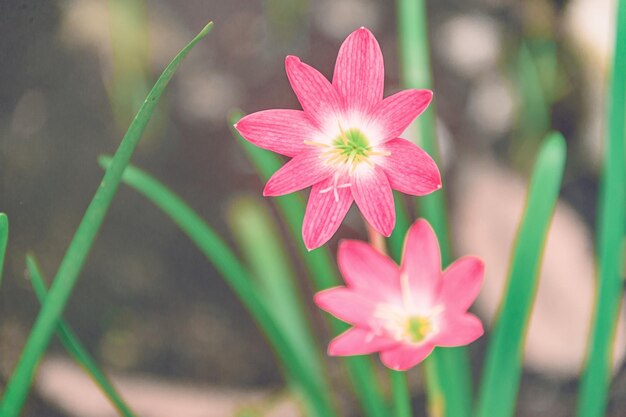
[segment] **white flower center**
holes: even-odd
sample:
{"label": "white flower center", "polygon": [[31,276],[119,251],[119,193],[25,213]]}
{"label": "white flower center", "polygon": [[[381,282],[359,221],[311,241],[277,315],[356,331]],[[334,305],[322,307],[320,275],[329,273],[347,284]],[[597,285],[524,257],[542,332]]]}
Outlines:
{"label": "white flower center", "polygon": [[345,170],[351,176],[361,164],[366,164],[373,168],[374,164],[371,159],[372,156],[389,156],[391,152],[378,150],[371,146],[367,137],[359,128],[354,128],[344,129],[339,123],[339,128],[340,134],[328,143],[317,141],[305,141],[306,144],[323,148],[321,155],[325,162],[334,166],[340,171]]}

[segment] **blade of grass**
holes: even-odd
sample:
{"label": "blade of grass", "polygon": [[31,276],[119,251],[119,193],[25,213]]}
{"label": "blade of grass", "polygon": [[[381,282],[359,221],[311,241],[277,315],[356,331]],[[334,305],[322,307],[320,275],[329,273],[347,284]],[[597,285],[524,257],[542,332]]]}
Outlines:
{"label": "blade of grass", "polygon": [[[316,383],[314,378],[305,367],[273,318],[267,305],[258,295],[259,289],[249,273],[228,246],[202,218],[179,197],[148,174],[129,164],[123,175],[123,182],[139,192],[161,210],[186,234],[217,270],[248,310],[265,334],[290,376],[300,382],[319,414],[331,417],[336,415],[331,405]],[[110,166],[111,158],[101,157],[98,162],[105,168]]]}
{"label": "blade of grass", "polygon": [[[67,351],[73,358],[88,374],[99,387],[112,404],[117,410],[121,416],[128,417],[135,417],[129,406],[123,400],[104,374],[98,367],[95,361],[91,356],[67,323],[60,319],[58,323],[56,332],[59,339]],[[47,290],[39,267],[34,257],[29,254],[26,258],[26,263],[32,286],[40,303],[43,304],[47,295]]]}
{"label": "blade of grass", "polygon": [[237,243],[243,254],[244,259],[259,283],[261,291],[259,293],[265,300],[270,313],[278,324],[286,338],[293,347],[300,359],[314,377],[320,389],[329,396],[331,391],[324,372],[324,366],[318,353],[317,345],[303,307],[302,296],[296,287],[294,277],[296,276],[284,246],[280,240],[280,234],[274,218],[263,203],[253,198],[238,198],[231,206],[229,212],[229,222]]}
{"label": "blade of grass", "polygon": [[514,76],[517,80],[517,84],[521,103],[517,125],[517,137],[512,142],[509,150],[510,158],[518,167],[525,168],[524,164],[528,161],[532,161],[532,156],[536,154],[541,145],[541,141],[550,130],[552,97],[553,93],[547,90],[544,86],[554,87],[554,83],[550,84],[542,82],[541,72],[531,46],[531,40],[523,40],[520,45],[518,55],[515,61]]}
{"label": "blade of grass", "polygon": [[546,139],[541,149],[534,168],[528,189],[527,204],[521,221],[511,262],[507,287],[487,350],[477,409],[476,417],[508,417],[514,415],[517,396],[521,376],[524,341],[538,282],[542,255],[549,227],[559,194],[566,155],[565,141],[559,133],[552,133]]}
{"label": "blade of grass", "polygon": [[5,257],[8,241],[9,227],[8,218],[5,213],[0,213],[0,287],[1,287],[3,275],[4,263]]}
{"label": "blade of grass", "polygon": [[624,120],[626,116],[626,0],[619,0],[617,4],[615,46],[609,90],[610,95],[607,112],[607,140],[605,146],[605,156],[599,200],[599,210],[597,248],[599,259],[598,278],[594,316],[585,367],[582,376],[577,413],[577,417],[594,417],[605,414],[611,377],[612,353],[621,300],[623,295],[623,236],[626,220],[624,214],[626,210],[626,168],[624,159],[626,154],[625,138],[626,136]]}
{"label": "blade of grass", "polygon": [[184,47],[166,68],[148,95],[126,133],[91,202],[65,254],[56,274],[48,295],[40,311],[23,350],[19,361],[7,386],[0,408],[0,416],[5,417],[16,417],[20,412],[25,401],[38,364],[49,343],[58,321],[70,296],[82,268],[119,185],[123,173],[166,86],[183,59],[199,41],[209,33],[213,23],[209,23],[188,45]]}
{"label": "blade of grass", "polygon": [[395,417],[412,417],[411,405],[411,401],[406,372],[389,371],[393,398],[393,411]]}
{"label": "blade of grass", "polygon": [[[326,245],[309,252],[304,246],[301,235],[303,217],[305,210],[305,204],[301,196],[297,192],[287,195],[274,198],[281,216],[285,221],[293,240],[315,286],[317,291],[341,284],[338,274]],[[388,413],[386,404],[377,381],[372,362],[370,358],[364,356],[360,357],[346,357],[344,360],[347,366],[351,383],[367,417],[386,417]],[[260,177],[263,181],[267,181],[283,164],[282,159],[273,153],[255,146],[243,139],[235,129],[231,129],[233,135],[238,141],[257,170]],[[348,325],[332,317],[328,320],[334,333],[338,334],[348,329]],[[233,112],[229,120],[232,126],[244,115],[240,112]]]}
{"label": "blade of grass", "polygon": [[[468,355],[465,348],[447,348],[445,349],[436,349],[427,360],[435,363],[429,367],[432,371],[427,373],[427,383],[432,385],[428,388],[430,405],[430,409],[442,409],[446,417],[469,417],[472,399],[471,378]],[[397,0],[397,14],[399,29],[399,43],[402,81],[405,87],[431,89],[432,85],[426,16],[425,0]],[[447,221],[445,195],[440,191],[418,199],[421,213],[430,223],[437,234],[441,249],[442,262],[445,267],[450,261],[450,246]],[[416,122],[422,147],[438,162],[439,158],[436,131],[436,120],[435,107],[432,103]],[[434,405],[435,400],[439,405]]]}

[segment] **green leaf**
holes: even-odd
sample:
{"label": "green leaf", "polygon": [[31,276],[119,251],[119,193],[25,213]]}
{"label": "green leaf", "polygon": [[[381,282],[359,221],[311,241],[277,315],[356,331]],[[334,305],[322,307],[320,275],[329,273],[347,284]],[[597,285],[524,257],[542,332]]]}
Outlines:
{"label": "green leaf", "polygon": [[[445,417],[469,417],[472,399],[471,378],[468,355],[465,348],[437,348],[427,359],[429,371],[427,375],[430,409],[442,409]],[[401,78],[405,88],[431,89],[433,84],[430,63],[425,0],[397,0]],[[429,221],[436,233],[440,244],[442,260],[445,267],[451,260],[451,249],[449,240],[445,196],[441,190],[418,199],[421,214]],[[436,128],[435,102],[433,102],[425,112],[415,122],[421,143],[420,144],[435,160],[439,162]]]}
{"label": "green leaf", "polygon": [[[56,332],[57,336],[67,351],[74,359],[88,374],[99,387],[112,404],[118,411],[121,416],[128,417],[134,417],[134,415],[105,375],[98,367],[95,361],[84,347],[69,325],[61,319],[59,319]],[[32,286],[40,303],[43,304],[47,295],[47,290],[41,273],[36,261],[33,256],[29,255],[26,258],[26,263]]]}
{"label": "green leaf", "polygon": [[230,225],[243,256],[252,273],[257,279],[260,287],[259,296],[263,297],[271,315],[296,353],[299,359],[314,378],[320,389],[329,397],[331,391],[324,373],[324,366],[316,349],[318,347],[307,319],[301,295],[294,283],[296,275],[281,239],[278,227],[271,214],[263,203],[253,198],[238,198],[231,206],[229,212]]}
{"label": "green leaf", "polygon": [[9,229],[8,217],[4,213],[0,213],[0,287],[1,287],[3,275],[4,263],[8,241]]}
{"label": "green leaf", "polygon": [[521,221],[510,266],[508,283],[498,318],[495,323],[487,351],[477,410],[477,417],[506,417],[514,415],[516,400],[521,376],[524,342],[527,328],[538,283],[541,259],[550,223],[558,198],[566,156],[566,148],[564,138],[558,133],[552,133],[546,139],[541,149],[533,171],[529,186],[526,208]]}
{"label": "green leaf", "polygon": [[[311,251],[306,250],[301,237],[302,223],[305,210],[305,204],[300,194],[293,193],[288,195],[274,198],[278,210],[285,222],[301,257],[317,290],[321,290],[341,284],[338,274],[326,245]],[[367,417],[387,417],[387,408],[375,375],[371,359],[364,356],[358,357],[345,357],[345,360],[354,391],[360,402]],[[273,153],[255,146],[244,139],[236,130],[232,129],[233,135],[238,141],[257,170],[261,180],[266,181],[281,167],[284,161]],[[350,326],[334,318],[330,318],[330,323],[334,333],[338,334],[346,330]],[[240,112],[234,112],[229,119],[233,126],[244,115]]]}
{"label": "green leaf", "polygon": [[126,133],[91,202],[62,260],[49,292],[32,329],[15,370],[7,385],[0,409],[0,415],[4,417],[16,417],[20,412],[26,399],[34,374],[40,359],[46,349],[72,291],[121,180],[122,174],[129,162],[140,139],[165,88],[183,59],[199,41],[207,35],[212,27],[210,22],[173,60],[166,68],[148,95]]}
{"label": "green leaf", "polygon": [[[270,309],[262,298],[258,297],[259,287],[246,269],[228,246],[210,226],[178,196],[146,173],[132,166],[127,166],[123,176],[123,181],[143,195],[166,214],[192,241],[213,265],[242,302],[256,321],[270,342],[289,375],[300,383],[308,398],[320,415],[333,417],[335,413],[324,392],[320,389],[308,367],[301,362],[297,354],[270,313]],[[98,160],[103,167],[110,167],[110,158],[102,157]]]}
{"label": "green leaf", "polygon": [[582,376],[577,413],[577,417],[593,417],[604,415],[606,409],[611,375],[612,353],[621,300],[623,296],[624,247],[623,236],[626,224],[626,166],[625,162],[626,148],[625,144],[626,136],[624,121],[626,117],[626,0],[619,0],[617,5],[615,47],[609,91],[609,101],[607,110],[607,140],[605,146],[605,157],[599,199],[599,212],[597,242],[597,251],[599,258],[598,278],[594,316],[586,362]]}

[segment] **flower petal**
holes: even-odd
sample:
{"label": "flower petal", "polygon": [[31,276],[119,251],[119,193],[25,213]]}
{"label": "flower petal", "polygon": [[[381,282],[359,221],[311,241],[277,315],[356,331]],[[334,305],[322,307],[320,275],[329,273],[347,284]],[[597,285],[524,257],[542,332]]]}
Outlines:
{"label": "flower petal", "polygon": [[387,177],[383,171],[377,167],[361,171],[352,176],[352,184],[351,188],[355,201],[363,215],[369,224],[380,233],[386,237],[390,236],[395,225],[395,211],[392,190]]}
{"label": "flower petal", "polygon": [[479,258],[471,256],[467,256],[457,260],[444,271],[440,298],[441,303],[448,309],[460,312],[465,312],[471,305],[478,295],[483,281],[484,271],[484,264]]}
{"label": "flower petal", "polygon": [[433,344],[427,342],[417,346],[409,345],[403,345],[381,352],[380,357],[384,365],[391,369],[398,371],[404,371],[408,370],[421,362],[432,352],[434,348]]}
{"label": "flower petal", "polygon": [[375,250],[372,246],[364,242],[353,240],[344,240],[339,244],[337,259],[340,270],[345,281],[349,287],[360,293],[380,299],[389,298],[385,296],[395,296],[400,295],[401,291],[400,286],[400,271],[398,266],[388,257]]}
{"label": "flower petal", "polygon": [[413,120],[419,116],[428,106],[432,99],[433,95],[432,91],[428,90],[419,90],[412,89],[401,91],[386,98],[375,107],[370,115],[371,121],[379,126],[381,130],[381,136],[377,143],[382,143],[397,138],[403,133]]}
{"label": "flower petal", "polygon": [[424,151],[416,145],[404,139],[397,138],[380,145],[380,149],[390,153],[390,155],[379,158],[380,162],[377,162],[386,173],[392,188],[407,194],[420,196],[428,194],[441,188],[441,179],[439,171],[433,159]]}
{"label": "flower petal", "polygon": [[328,354],[332,356],[340,356],[365,355],[394,347],[398,345],[398,342],[392,339],[375,336],[370,330],[353,327],[338,336],[331,341],[328,347]]}
{"label": "flower petal", "polygon": [[234,126],[245,139],[259,147],[291,157],[309,148],[303,142],[307,140],[311,140],[319,131],[313,124],[305,112],[297,110],[290,110],[274,109],[253,113],[242,118],[239,122]]}
{"label": "flower petal", "polygon": [[348,183],[348,178],[340,178],[336,181],[332,176],[312,187],[309,197],[303,221],[303,239],[306,247],[310,250],[317,248],[327,242],[336,232],[348,211],[353,201],[352,193],[349,187],[340,187]]}
{"label": "flower petal", "polygon": [[328,122],[329,118],[336,118],[341,112],[341,100],[334,87],[322,74],[312,67],[304,63],[298,58],[294,56],[287,56],[285,63],[287,75],[290,83],[303,109],[306,113],[318,127],[323,128]]}
{"label": "flower petal", "polygon": [[375,303],[363,296],[345,287],[336,287],[321,291],[315,294],[314,301],[322,310],[326,311],[341,320],[358,326],[368,327],[373,315],[375,307]]}
{"label": "flower petal", "polygon": [[454,347],[466,345],[471,343],[483,335],[484,331],[481,321],[475,316],[469,313],[463,314],[448,313],[444,312],[439,324],[439,333],[433,337],[432,341],[436,346],[450,347]]}
{"label": "flower petal", "polygon": [[332,167],[328,166],[321,158],[318,150],[310,150],[297,155],[272,175],[268,181],[263,191],[263,196],[277,196],[286,194],[306,188],[327,178],[332,174]]}
{"label": "flower petal", "polygon": [[383,57],[378,42],[369,30],[363,27],[351,33],[343,43],[339,51],[335,67],[333,79],[333,85],[343,100],[344,109],[358,111],[362,113],[367,113],[383,99],[384,69]]}
{"label": "flower petal", "polygon": [[434,231],[428,222],[423,219],[419,219],[410,228],[406,239],[403,254],[401,267],[403,274],[407,275],[413,302],[418,308],[431,308],[434,304],[439,290],[441,271],[441,256],[438,242]]}

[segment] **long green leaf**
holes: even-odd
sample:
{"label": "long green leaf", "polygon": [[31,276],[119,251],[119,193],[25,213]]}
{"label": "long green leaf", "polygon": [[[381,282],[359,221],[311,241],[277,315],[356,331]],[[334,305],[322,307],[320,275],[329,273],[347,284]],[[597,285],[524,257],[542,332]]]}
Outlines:
{"label": "long green leaf", "polygon": [[626,136],[624,121],[626,117],[626,0],[619,0],[617,4],[615,46],[609,90],[610,95],[607,115],[607,141],[605,145],[605,159],[599,201],[599,211],[597,245],[599,264],[596,302],[588,355],[582,377],[577,414],[580,417],[595,417],[604,415],[607,402],[611,376],[612,354],[613,345],[623,291],[623,283],[622,276],[624,264],[623,253],[623,235],[626,224],[626,171],[625,162],[626,148],[625,144]]}
{"label": "long green leaf", "polygon": [[9,228],[8,218],[5,213],[0,213],[0,286],[1,288],[3,273],[5,256],[8,242]]}
{"label": "long green leaf", "polygon": [[14,372],[8,383],[0,408],[0,416],[5,417],[16,417],[20,412],[26,399],[34,374],[40,359],[46,349],[72,291],[121,180],[122,174],[129,162],[139,141],[166,86],[183,59],[199,41],[209,33],[213,23],[209,23],[173,60],[166,68],[148,95],[126,133],[91,202],[68,248],[56,274],[48,295],[35,322]]}
{"label": "long green leaf", "polygon": [[[469,417],[472,399],[471,378],[468,355],[465,348],[447,348],[445,349],[436,349],[426,361],[430,361],[428,376],[430,409],[442,409],[446,417]],[[397,4],[402,82],[406,88],[432,88],[426,15],[425,0],[398,0]],[[445,267],[451,260],[445,197],[441,190],[419,199],[420,212],[430,223],[437,234],[441,249],[442,261]],[[437,161],[439,160],[436,130],[436,118],[434,102],[420,117],[416,122],[422,147]]]}
{"label": "long green leaf", "polygon": [[558,133],[553,133],[548,136],[541,149],[529,185],[526,209],[521,221],[511,263],[507,287],[497,320],[495,324],[487,352],[476,417],[508,417],[514,415],[517,395],[521,376],[524,341],[538,282],[542,254],[551,219],[558,198],[566,156],[566,148],[564,138]]}
{"label": "long green leaf", "polygon": [[237,243],[242,252],[245,261],[260,284],[259,295],[263,297],[271,314],[303,364],[314,377],[321,390],[329,395],[330,389],[324,373],[324,367],[317,352],[317,345],[303,307],[302,297],[295,284],[295,273],[281,239],[277,224],[266,206],[256,199],[243,197],[236,200],[231,206],[229,212],[230,223]]}
{"label": "long green leaf", "polygon": [[[333,264],[328,248],[324,246],[309,252],[304,246],[301,235],[302,224],[305,207],[302,197],[296,193],[274,198],[281,216],[285,220],[293,241],[310,274],[317,291],[341,284],[336,269]],[[368,417],[386,417],[388,413],[386,405],[376,378],[371,360],[366,357],[347,357],[345,360],[354,390],[365,412]],[[282,166],[283,161],[273,153],[257,147],[243,139],[236,130],[232,129],[233,135],[238,141],[257,170],[261,179],[266,181]],[[348,325],[334,318],[330,318],[330,323],[334,333],[339,334],[347,329]],[[242,117],[242,113],[233,113],[230,118],[230,122],[234,125]]]}
{"label": "long green leaf", "polygon": [[393,400],[394,405],[393,409],[395,417],[412,417],[410,392],[409,390],[406,372],[390,371],[390,376],[392,388]]}
{"label": "long green leaf", "polygon": [[[105,375],[98,367],[96,362],[91,356],[70,327],[61,318],[58,322],[56,333],[59,339],[67,351],[74,359],[89,375],[100,388],[104,394],[118,411],[121,416],[128,417],[135,417],[130,408],[124,401]],[[34,257],[29,255],[26,259],[26,263],[32,286],[40,303],[43,304],[47,295],[47,290],[39,267]]]}
{"label": "long green leaf", "polygon": [[[296,352],[285,337],[279,326],[273,319],[269,309],[262,298],[258,296],[259,288],[245,268],[225,242],[221,239],[209,225],[179,197],[146,173],[132,166],[127,166],[123,176],[124,183],[135,189],[159,208],[186,234],[217,270],[248,310],[264,332],[290,376],[299,382],[320,415],[333,417],[335,413],[324,392],[320,388],[306,366],[300,361]],[[110,158],[102,157],[98,160],[103,167],[110,166]]]}

